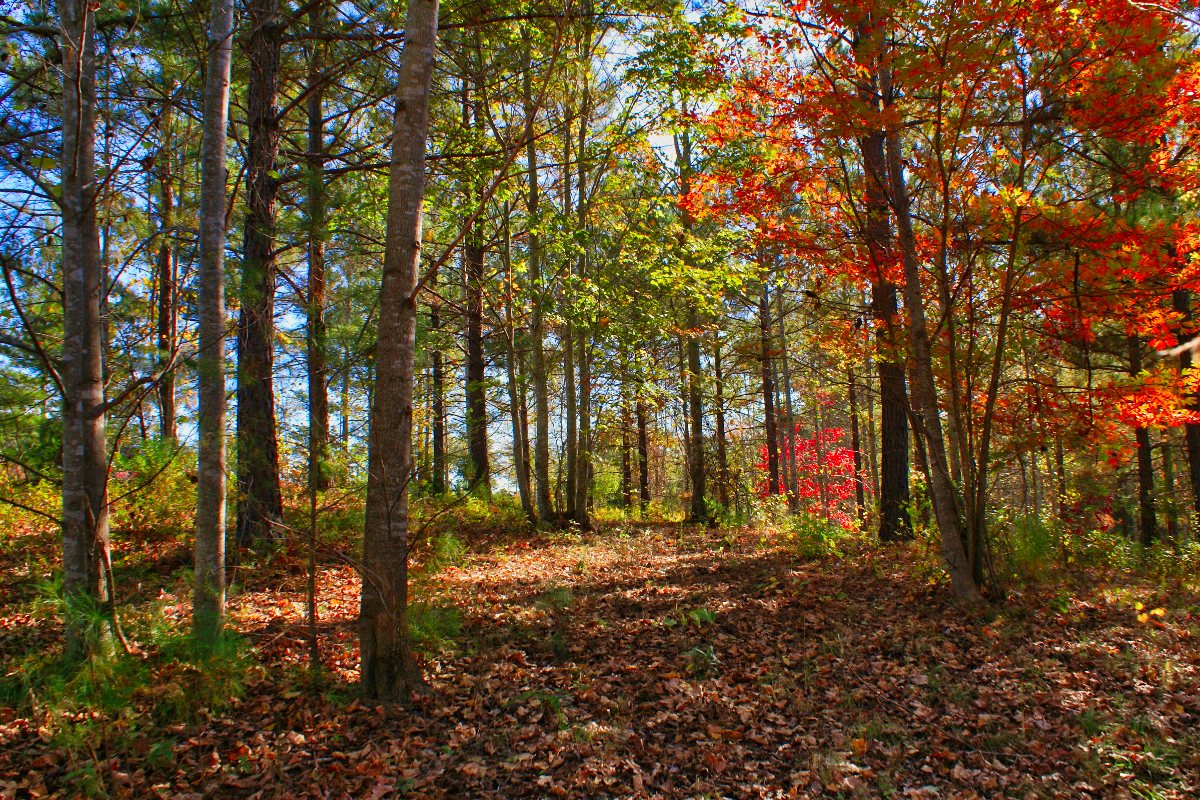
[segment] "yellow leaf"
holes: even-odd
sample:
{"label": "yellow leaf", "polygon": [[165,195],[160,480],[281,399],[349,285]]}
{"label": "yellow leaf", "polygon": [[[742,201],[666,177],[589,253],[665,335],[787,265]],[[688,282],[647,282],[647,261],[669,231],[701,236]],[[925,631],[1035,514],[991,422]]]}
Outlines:
{"label": "yellow leaf", "polygon": [[1149,619],[1149,615],[1145,613],[1138,613],[1137,618],[1140,623],[1146,623]]}
{"label": "yellow leaf", "polygon": [[1134,604],[1135,611],[1141,612],[1145,607],[1142,602],[1139,601]]}

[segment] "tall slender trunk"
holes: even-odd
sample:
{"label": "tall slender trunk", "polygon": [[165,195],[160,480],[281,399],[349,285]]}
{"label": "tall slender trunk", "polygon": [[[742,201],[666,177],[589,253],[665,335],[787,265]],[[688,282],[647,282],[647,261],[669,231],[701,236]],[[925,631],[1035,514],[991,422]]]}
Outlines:
{"label": "tall slender trunk", "polygon": [[633,506],[633,487],[631,427],[632,422],[630,405],[628,400],[626,383],[622,381],[620,418],[621,432],[620,446],[621,450],[621,492],[620,501],[621,507],[627,510]]}
{"label": "tall slender trunk", "polygon": [[308,236],[308,260],[306,319],[306,356],[309,423],[308,438],[308,518],[306,612],[308,629],[310,670],[316,675],[321,667],[318,625],[317,583],[318,515],[318,493],[328,488],[330,484],[327,453],[329,436],[329,406],[327,382],[327,335],[325,318],[326,286],[325,250],[328,233],[326,214],[324,119],[324,77],[321,72],[326,47],[320,38],[324,31],[324,6],[316,3],[309,12],[310,29],[313,39],[308,68],[308,97],[306,103],[308,149],[308,184],[306,193]]}
{"label": "tall slender trunk", "polygon": [[[575,508],[575,518],[581,529],[590,529],[589,508],[592,480],[591,387],[591,355],[590,342],[592,326],[590,320],[579,327],[579,385],[577,466]],[[577,275],[581,281],[587,280],[589,265],[588,241],[586,235],[588,228],[588,181],[586,149],[590,117],[590,65],[584,56],[585,67],[580,108],[580,119],[576,149],[576,196],[577,232],[583,237],[581,251],[578,258]],[[590,49],[592,38],[592,25],[586,21],[583,39]]]}
{"label": "tall slender trunk", "polygon": [[170,100],[165,102],[157,123],[162,143],[155,164],[158,182],[159,243],[156,261],[157,295],[157,315],[156,323],[159,381],[157,389],[161,438],[174,443],[177,437],[175,372],[169,368],[174,359],[177,339],[177,264],[175,256],[175,244],[177,237],[174,230],[174,177],[172,173],[172,150],[167,144],[172,134],[173,113]]}
{"label": "tall slender trunk", "polygon": [[[862,232],[870,258],[871,309],[876,328],[881,409],[880,426],[879,503],[879,538],[886,542],[912,538],[910,517],[908,404],[903,357],[899,351],[900,336],[896,324],[898,309],[897,286],[886,277],[885,267],[891,260],[891,238],[885,150],[885,131],[873,129],[856,140],[862,157],[865,183]],[[883,102],[878,73],[884,31],[878,22],[868,15],[854,28],[854,56],[864,71],[858,90],[859,98],[874,111],[880,110]]]}
{"label": "tall slender trunk", "polygon": [[[911,503],[909,465],[909,406],[904,365],[881,352],[877,362],[880,400],[879,449],[880,453],[878,470],[880,519],[879,535],[880,541],[893,542],[911,538],[913,534],[909,508]],[[895,286],[883,286],[874,296],[882,300],[875,305],[888,310],[879,312],[893,319],[898,309]]]}
{"label": "tall slender trunk", "polygon": [[821,506],[823,518],[828,525],[831,520],[831,504],[830,500],[823,438],[824,422],[820,402],[813,402],[814,444],[816,467],[816,477],[818,492],[818,496]]}
{"label": "tall slender trunk", "polygon": [[786,328],[786,316],[782,291],[776,291],[776,300],[779,322],[780,361],[782,377],[781,393],[785,403],[785,416],[787,473],[788,477],[787,488],[789,508],[794,512],[800,509],[797,443],[798,429],[793,403],[792,385],[788,344]]}
{"label": "tall slender trunk", "polygon": [[[83,0],[63,0],[59,4],[63,72],[61,164],[62,253],[64,335],[61,360],[63,388],[62,433],[63,452],[62,525],[64,563],[63,588],[67,598],[109,604],[112,591],[106,578],[110,555],[107,480],[106,414],[104,408],[104,333],[102,315],[103,274],[96,209],[98,201],[95,164],[96,58],[92,4]],[[66,654],[75,660],[91,654],[100,642],[84,612],[76,604],[66,620]]]}
{"label": "tall slender trunk", "polygon": [[563,355],[563,366],[565,431],[563,460],[565,464],[565,487],[563,491],[563,511],[565,519],[572,520],[576,517],[577,440],[578,413],[575,370],[575,338],[573,325],[564,322],[561,340]]}
{"label": "tall slender trunk", "polygon": [[688,440],[690,484],[692,493],[689,520],[694,523],[712,523],[705,496],[705,461],[703,427],[703,409],[700,378],[701,372],[699,322],[696,309],[693,305],[689,310],[688,325],[690,332],[686,343],[687,365],[687,379]]}
{"label": "tall slender trunk", "polygon": [[[931,482],[927,457],[925,440],[917,436],[912,447],[912,465],[918,474],[924,477],[927,485]],[[913,424],[914,429],[919,429],[920,423],[915,420],[921,417],[922,412],[918,393],[914,392],[910,399],[911,405],[909,412],[909,418],[914,420]],[[910,361],[908,365],[907,381],[909,385],[916,386],[919,380],[915,364]],[[948,438],[953,442],[953,431]],[[927,516],[922,522],[928,523]],[[925,514],[925,508],[921,512]]]}
{"label": "tall slender trunk", "polygon": [[534,495],[531,449],[529,436],[528,379],[523,350],[518,350],[516,355],[517,383],[519,390],[519,406],[520,420],[519,427],[523,469],[525,483],[530,493],[531,507],[536,515],[536,499]]}
{"label": "tall slender trunk", "polygon": [[[479,218],[468,222],[464,237],[463,258],[463,285],[466,310],[465,417],[467,432],[468,465],[467,486],[469,492],[490,496],[491,482],[488,443],[488,423],[483,325],[483,290],[486,255]],[[462,111],[464,127],[472,130],[477,141],[482,139],[481,88],[476,85],[473,97],[470,82],[464,82]],[[467,207],[482,200],[483,185],[476,186],[476,180],[467,180],[463,198]]]}
{"label": "tall slender trunk", "polygon": [[644,514],[651,499],[649,473],[649,452],[647,415],[644,401],[639,396],[635,404],[635,414],[637,429],[637,452],[639,496],[641,510]]}
{"label": "tall slender trunk", "polygon": [[524,513],[531,523],[535,523],[537,519],[529,483],[529,472],[527,464],[527,441],[523,429],[525,425],[521,399],[523,390],[517,367],[519,355],[512,338],[506,338],[507,350],[506,366],[509,402],[509,411],[511,420],[514,474],[517,483],[519,499]]}
{"label": "tall slender trunk", "polygon": [[[1154,493],[1154,475],[1153,458],[1149,430],[1144,427],[1134,429],[1137,448],[1138,478],[1139,540],[1144,547],[1150,547],[1158,540],[1158,529]],[[1129,374],[1135,378],[1142,372],[1142,358],[1140,337],[1134,334],[1128,337]]]}
{"label": "tall slender trunk", "polygon": [[1030,481],[1025,457],[1022,451],[1018,451],[1016,455],[1021,481],[1021,495],[1020,510],[1023,515],[1028,513],[1028,509],[1030,493]]}
{"label": "tall slender trunk", "polygon": [[868,354],[866,367],[864,374],[865,408],[867,427],[867,462],[870,473],[872,491],[877,499],[880,494],[880,474],[878,460],[878,438],[876,434],[875,411],[874,399],[876,390],[871,381],[874,367],[873,360]]}
{"label": "tall slender trunk", "polygon": [[546,293],[541,270],[542,249],[540,237],[537,232],[540,203],[539,170],[536,143],[534,133],[536,114],[531,82],[532,71],[531,58],[532,44],[526,35],[524,39],[524,60],[522,72],[522,100],[526,121],[526,164],[527,212],[529,220],[528,245],[529,282],[531,289],[530,345],[532,358],[531,379],[533,384],[535,425],[534,446],[534,481],[537,513],[542,522],[550,522],[555,518],[549,473],[550,454],[549,447],[549,387],[545,354],[544,313]]}
{"label": "tall slender trunk", "polygon": [[351,352],[348,344],[343,347],[342,354],[342,368],[340,372],[341,383],[339,396],[340,428],[340,439],[344,452],[348,455],[350,451],[350,394],[351,372]]}
{"label": "tall slender trunk", "polygon": [[[787,420],[783,411],[783,403],[781,393],[781,382],[777,362],[773,359],[771,363],[772,377],[772,382],[774,393],[775,425],[779,455],[780,480],[779,493],[788,499],[791,483],[788,454],[791,446],[791,440],[787,433]],[[773,343],[775,338],[772,331],[771,339]]]}
{"label": "tall slender trunk", "polygon": [[325,251],[329,235],[326,208],[325,160],[326,156],[323,101],[325,78],[322,73],[326,45],[318,38],[324,31],[325,10],[323,5],[317,3],[310,12],[310,32],[314,35],[308,73],[309,93],[306,104],[308,151],[307,221],[308,227],[308,262],[306,320],[307,379],[309,414],[309,476],[314,490],[325,490],[329,484],[328,458],[329,420],[327,332],[325,314],[327,280]]}
{"label": "tall slender trunk", "polygon": [[579,355],[578,442],[576,456],[577,475],[575,482],[575,519],[582,529],[586,530],[590,528],[590,521],[588,512],[591,492],[592,446],[591,423],[591,356],[589,344],[588,327],[584,326],[580,330],[578,339]]}
{"label": "tall slender trunk", "polygon": [[502,253],[503,265],[509,296],[504,308],[507,381],[512,434],[513,467],[522,509],[530,523],[536,523],[537,517],[534,507],[529,478],[528,461],[528,441],[525,429],[527,425],[523,408],[524,384],[518,366],[519,356],[517,326],[512,313],[516,301],[514,288],[515,284],[512,269],[510,217],[511,211],[509,203],[505,202],[503,208],[503,248]]}
{"label": "tall slender trunk", "polygon": [[722,369],[721,342],[719,336],[713,343],[713,368],[715,384],[714,410],[715,414],[715,437],[717,465],[717,485],[718,501],[722,509],[726,509],[729,504],[728,479],[728,460],[726,434],[725,405],[723,387],[724,376]]}
{"label": "tall slender trunk", "polygon": [[772,327],[770,317],[768,282],[764,282],[763,291],[758,303],[760,342],[761,383],[763,399],[765,435],[768,460],[768,494],[773,495],[781,492],[779,444],[775,406],[775,390],[773,377],[772,342]]}
{"label": "tall slender trunk", "polygon": [[[1200,521],[1200,423],[1186,423],[1184,427],[1184,446],[1189,469],[1189,475],[1194,515]],[[1177,335],[1181,343],[1194,335],[1191,325],[1193,318],[1191,290],[1187,289],[1178,289],[1173,291],[1172,297],[1174,309],[1181,314],[1181,327]],[[1193,353],[1186,349],[1180,356],[1179,368],[1181,372],[1185,372],[1193,366]],[[1188,409],[1195,410],[1200,406],[1200,397],[1194,394],[1188,398]]]}
{"label": "tall slender trunk", "polygon": [[194,630],[199,641],[212,641],[219,635],[224,615],[225,585],[226,448],[225,332],[224,257],[226,230],[227,167],[226,157],[234,11],[233,0],[212,0],[208,30],[209,44],[204,95],[199,226],[198,315],[198,465],[195,555]]}
{"label": "tall slender trunk", "polygon": [[430,481],[430,492],[435,496],[445,495],[447,489],[446,435],[445,430],[446,419],[445,404],[444,368],[440,336],[441,322],[440,315],[441,303],[438,293],[438,276],[436,272],[430,278],[430,298],[429,303],[430,327],[433,337],[431,360],[431,440],[432,459]]}
{"label": "tall slender trunk", "polygon": [[485,253],[479,238],[476,225],[472,225],[464,250],[464,286],[466,297],[466,347],[465,388],[469,470],[467,478],[468,491],[490,496],[490,470],[487,429],[488,422],[482,325],[483,311],[483,294],[482,289]]}
{"label": "tall slender trunk", "polygon": [[279,456],[273,385],[274,337],[274,305],[276,282],[276,198],[279,182],[276,171],[280,136],[279,114],[276,105],[279,79],[281,39],[287,23],[277,0],[251,0],[246,7],[250,29],[247,44],[249,67],[247,111],[248,140],[246,162],[247,210],[245,221],[237,346],[238,364],[237,399],[237,470],[238,492],[237,539],[239,549],[276,536],[275,526],[283,519],[278,460]]}
{"label": "tall slender trunk", "polygon": [[[687,417],[687,443],[689,479],[691,498],[688,520],[693,523],[712,523],[705,496],[705,462],[703,424],[703,404],[701,386],[700,320],[695,301],[691,301],[687,309],[686,367],[685,390]],[[679,174],[680,194],[684,197],[690,192],[693,168],[692,161],[690,131],[685,127],[676,138],[677,169]],[[691,251],[687,240],[692,234],[693,222],[691,212],[685,208],[682,213],[681,247],[685,255]],[[688,113],[685,101],[682,112]]]}
{"label": "tall slender trunk", "polygon": [[1163,430],[1160,445],[1162,449],[1162,465],[1164,489],[1163,497],[1165,506],[1164,511],[1166,519],[1166,532],[1168,541],[1176,547],[1180,544],[1178,510],[1174,461],[1170,427]]}
{"label": "tall slender trunk", "polygon": [[1068,495],[1068,489],[1065,462],[1065,455],[1061,431],[1055,436],[1055,465],[1054,469],[1056,476],[1056,513],[1059,521],[1066,521]]}
{"label": "tall slender trunk", "polygon": [[371,405],[362,594],[359,627],[362,689],[368,697],[404,702],[424,686],[414,654],[408,619],[408,560],[409,544],[408,483],[412,469],[413,390],[417,309],[416,296],[420,252],[430,92],[438,24],[438,0],[408,0],[406,34],[396,91],[396,105],[389,172],[387,232],[378,315],[376,382]]}
{"label": "tall slender trunk", "polygon": [[864,525],[866,521],[865,489],[863,477],[864,474],[860,431],[859,408],[857,393],[857,380],[852,366],[847,372],[849,414],[851,431],[851,445],[853,456],[853,462],[856,508],[856,514]]}
{"label": "tall slender trunk", "polygon": [[[578,412],[575,356],[576,337],[574,325],[569,321],[564,321],[560,340],[563,356],[564,408],[565,420],[564,458],[565,462],[564,515],[569,521],[576,518],[578,463]],[[563,161],[561,181],[563,216],[569,219],[572,215],[572,154],[573,138],[570,126],[566,126],[563,132]],[[564,291],[564,301],[569,307],[570,301],[568,293]],[[574,263],[565,270],[573,273],[576,267]]]}
{"label": "tall slender trunk", "polygon": [[1039,451],[1033,450],[1030,457],[1033,510],[1034,516],[1041,520],[1042,498],[1043,494],[1042,487],[1043,482],[1040,471],[1039,458]]}
{"label": "tall slender trunk", "polygon": [[941,549],[957,597],[973,604],[985,603],[964,546],[965,532],[962,508],[950,475],[937,399],[915,237],[913,231],[899,133],[890,130],[886,138],[889,182],[903,264],[905,305],[909,315],[910,343],[916,377],[913,393],[922,427],[921,434],[925,443],[931,481],[930,490],[940,533]]}

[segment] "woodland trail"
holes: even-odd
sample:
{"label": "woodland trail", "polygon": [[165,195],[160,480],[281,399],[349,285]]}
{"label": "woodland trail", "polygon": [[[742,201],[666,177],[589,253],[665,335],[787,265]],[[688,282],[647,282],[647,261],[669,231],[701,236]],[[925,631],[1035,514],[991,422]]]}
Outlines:
{"label": "woodland trail", "polygon": [[[1154,624],[1139,623],[1130,590],[1029,591],[985,619],[965,619],[936,572],[916,568],[920,545],[892,551],[864,545],[852,554],[815,556],[761,544],[756,534],[637,527],[492,548],[441,571],[425,590],[438,599],[426,618],[462,622],[425,661],[433,695],[411,711],[370,707],[352,699],[358,582],[347,568],[329,568],[321,574],[322,648],[336,680],[318,692],[298,686],[305,646],[299,591],[242,594],[232,615],[268,665],[233,709],[186,727],[171,727],[172,759],[155,767],[127,752],[106,760],[111,796],[216,797],[980,797],[1193,797],[1200,784],[1200,668],[1193,613],[1172,610]],[[52,789],[69,766],[18,723],[4,726],[10,746],[25,747]],[[13,773],[11,755],[0,761],[0,779]]]}

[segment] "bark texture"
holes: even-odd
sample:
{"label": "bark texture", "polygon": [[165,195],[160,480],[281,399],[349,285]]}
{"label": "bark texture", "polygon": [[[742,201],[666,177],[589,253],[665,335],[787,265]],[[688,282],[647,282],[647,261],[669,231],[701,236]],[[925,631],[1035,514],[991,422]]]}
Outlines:
{"label": "bark texture", "polygon": [[198,466],[195,560],[194,627],[198,640],[211,640],[219,633],[224,615],[225,592],[226,436],[224,256],[226,231],[226,203],[227,181],[226,152],[234,17],[233,0],[212,0],[209,28],[209,47],[205,83],[201,158],[200,235],[198,283],[199,349],[197,357],[199,406],[198,415]]}
{"label": "bark texture", "polygon": [[156,260],[157,304],[156,325],[159,380],[157,389],[161,438],[173,442],[177,439],[175,374],[172,368],[177,340],[177,308],[176,291],[177,271],[175,253],[174,208],[174,190],[170,148],[165,146],[171,133],[172,108],[167,101],[157,123],[163,143],[155,163],[159,194],[158,198],[159,242]]}
{"label": "bark texture", "polygon": [[[1143,547],[1149,547],[1155,543],[1159,537],[1154,490],[1154,472],[1152,448],[1149,430],[1144,427],[1137,427],[1135,431],[1138,468],[1138,483],[1139,541]],[[1128,337],[1129,374],[1136,377],[1142,370],[1141,340],[1136,334]]]}
{"label": "bark texture", "polygon": [[275,526],[283,519],[273,384],[274,340],[274,305],[276,282],[276,230],[277,160],[280,137],[279,117],[276,102],[279,82],[281,41],[286,24],[277,0],[253,0],[246,6],[250,30],[246,46],[249,65],[247,112],[248,138],[246,161],[247,211],[245,219],[237,346],[238,368],[237,395],[237,541],[240,548],[275,537]]}
{"label": "bark texture", "polygon": [[63,389],[63,423],[62,534],[64,562],[63,589],[70,601],[66,627],[66,654],[71,660],[86,657],[96,649],[100,641],[86,608],[109,605],[110,595],[106,568],[109,564],[109,522],[107,488],[107,458],[104,377],[104,329],[101,315],[103,276],[97,220],[97,187],[95,157],[96,71],[94,12],[87,0],[65,0],[59,3],[63,71],[61,165],[62,257],[64,334],[61,362]]}
{"label": "bark texture", "polygon": [[778,438],[772,358],[772,329],[769,300],[769,287],[765,282],[758,306],[760,342],[761,385],[763,399],[765,432],[768,462],[769,494],[776,494],[783,490],[780,475],[779,443]]}
{"label": "bark texture", "polygon": [[[328,466],[329,420],[327,329],[325,317],[327,279],[326,272],[326,245],[329,238],[325,176],[324,77],[322,73],[326,45],[319,40],[315,40],[310,58],[306,107],[308,148],[308,180],[307,195],[308,253],[306,343],[309,416],[309,476],[314,489],[327,489],[330,481]],[[324,8],[318,4],[310,13],[310,31],[314,37],[322,35],[324,28]]]}
{"label": "bark texture", "polygon": [[925,444],[930,476],[930,491],[940,534],[941,550],[956,596],[971,604],[985,603],[966,551],[966,531],[961,504],[951,478],[938,406],[919,264],[904,171],[899,133],[891,131],[886,138],[889,183],[903,262],[905,303],[909,318],[910,343],[916,380],[913,390]]}
{"label": "bark texture", "polygon": [[439,9],[437,0],[408,0],[406,39],[399,72],[389,174],[387,230],[379,308],[376,386],[371,400],[366,513],[363,552],[363,583],[359,625],[362,691],[369,697],[394,702],[408,702],[414,692],[425,690],[414,654],[408,619],[408,487],[413,465],[412,432],[417,289],[425,177],[425,157],[429,120],[429,96],[434,62]]}
{"label": "bark texture", "polygon": [[522,101],[526,118],[526,165],[527,211],[531,226],[528,237],[529,281],[532,293],[530,330],[531,370],[535,408],[534,467],[534,485],[538,518],[544,523],[554,520],[549,473],[549,392],[545,351],[544,312],[545,295],[541,270],[542,252],[540,238],[536,230],[539,219],[540,194],[537,149],[534,130],[536,108],[531,85],[532,70],[529,55],[532,45],[527,42],[526,57],[522,72]]}
{"label": "bark texture", "polygon": [[[886,265],[890,262],[891,241],[884,130],[876,124],[856,141],[862,158],[865,185],[861,225],[870,260],[871,312],[875,323],[878,352],[878,372],[881,404],[879,502],[879,538],[883,541],[896,541],[911,538],[909,474],[909,407],[905,379],[904,359],[899,350],[900,336],[896,323],[898,308],[897,286],[887,275]],[[859,98],[871,112],[881,111],[883,101],[878,72],[883,29],[868,13],[854,30],[854,56],[864,72],[858,86]]]}

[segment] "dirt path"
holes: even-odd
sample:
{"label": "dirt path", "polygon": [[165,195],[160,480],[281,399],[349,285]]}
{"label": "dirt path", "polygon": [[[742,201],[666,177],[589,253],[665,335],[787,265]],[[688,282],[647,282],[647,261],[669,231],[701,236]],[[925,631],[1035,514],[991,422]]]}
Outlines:
{"label": "dirt path", "polygon": [[[155,771],[120,757],[115,766],[134,797],[153,787],[161,796],[298,797],[1022,797],[1194,797],[1200,777],[1200,668],[1193,617],[1172,609],[1158,627],[1138,622],[1128,594],[1025,594],[988,620],[964,620],[934,576],[905,565],[914,552],[868,551],[837,559],[803,559],[784,550],[762,548],[750,533],[739,538],[670,530],[620,532],[489,552],[439,574],[434,595],[453,611],[426,615],[461,629],[427,665],[435,697],[412,711],[365,707],[349,699],[350,686],[316,695],[279,688],[304,653],[298,594],[245,595],[239,613],[273,669],[233,711],[194,729],[177,729],[172,766]],[[353,679],[357,583],[345,570],[323,573],[323,648],[338,676]]]}

